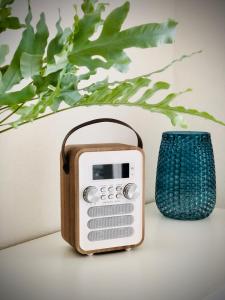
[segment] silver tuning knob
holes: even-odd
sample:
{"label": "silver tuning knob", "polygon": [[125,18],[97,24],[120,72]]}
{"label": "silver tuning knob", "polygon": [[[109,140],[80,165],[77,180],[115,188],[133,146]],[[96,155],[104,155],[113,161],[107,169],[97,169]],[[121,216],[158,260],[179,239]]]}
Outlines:
{"label": "silver tuning knob", "polygon": [[136,199],[139,195],[138,187],[137,185],[133,183],[131,183],[127,184],[124,188],[123,193],[125,197],[126,198],[130,200],[132,200]]}
{"label": "silver tuning knob", "polygon": [[92,186],[88,186],[84,191],[83,193],[83,197],[86,202],[91,203],[96,203],[100,198],[98,194],[98,189],[96,187]]}

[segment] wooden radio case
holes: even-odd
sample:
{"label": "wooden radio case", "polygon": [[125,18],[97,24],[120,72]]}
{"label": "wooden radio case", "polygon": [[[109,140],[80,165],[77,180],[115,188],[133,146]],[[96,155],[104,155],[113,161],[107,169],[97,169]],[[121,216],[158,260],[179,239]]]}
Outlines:
{"label": "wooden radio case", "polygon": [[[126,249],[130,249],[141,244],[144,238],[144,154],[142,149],[143,145],[140,137],[137,132],[124,122],[113,119],[104,118],[93,120],[75,127],[66,136],[63,142],[61,153],[60,166],[61,188],[61,229],[62,237],[77,251],[82,254],[89,254]],[[138,146],[134,146],[116,143],[102,144],[70,145],[65,145],[68,138],[73,132],[85,126],[102,122],[111,122],[120,124],[130,128],[136,133],[138,141]]]}

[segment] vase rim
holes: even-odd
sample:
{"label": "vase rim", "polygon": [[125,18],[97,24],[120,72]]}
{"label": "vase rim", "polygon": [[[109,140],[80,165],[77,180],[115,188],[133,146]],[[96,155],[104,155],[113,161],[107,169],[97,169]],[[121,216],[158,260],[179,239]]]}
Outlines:
{"label": "vase rim", "polygon": [[210,133],[205,131],[165,131],[167,132],[163,132],[163,136],[164,134],[175,135],[210,135]]}

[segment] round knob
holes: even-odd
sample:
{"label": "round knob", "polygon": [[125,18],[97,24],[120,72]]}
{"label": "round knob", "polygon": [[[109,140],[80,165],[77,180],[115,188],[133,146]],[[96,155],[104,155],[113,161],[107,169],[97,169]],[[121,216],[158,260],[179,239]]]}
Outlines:
{"label": "round knob", "polygon": [[83,193],[83,197],[85,201],[89,203],[93,203],[97,202],[100,198],[98,194],[98,190],[97,188],[93,186],[90,186],[86,188]]}
{"label": "round knob", "polygon": [[130,200],[133,200],[137,198],[139,194],[137,185],[133,183],[128,183],[130,184],[127,184],[124,188],[123,192],[125,197],[126,198]]}

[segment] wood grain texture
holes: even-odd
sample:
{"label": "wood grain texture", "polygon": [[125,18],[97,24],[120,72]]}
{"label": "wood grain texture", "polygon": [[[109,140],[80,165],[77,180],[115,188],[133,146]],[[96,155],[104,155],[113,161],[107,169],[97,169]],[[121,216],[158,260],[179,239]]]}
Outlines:
{"label": "wood grain texture", "polygon": [[[91,144],[69,145],[65,147],[66,154],[69,158],[69,163],[70,169],[68,174],[64,173],[63,166],[62,157],[60,154],[60,173],[61,195],[61,232],[63,239],[69,243],[75,250],[82,254],[87,254],[105,252],[120,250],[136,247],[142,243],[144,239],[144,171],[144,154],[143,150],[135,146],[128,145],[122,144],[109,143],[105,144]],[[142,231],[142,239],[139,244],[109,248],[99,249],[91,251],[85,251],[80,247],[79,240],[80,240],[79,235],[79,171],[78,164],[80,155],[85,152],[113,151],[120,151],[123,150],[137,150],[141,152],[143,156],[143,188],[142,211],[142,218],[143,222]]]}

